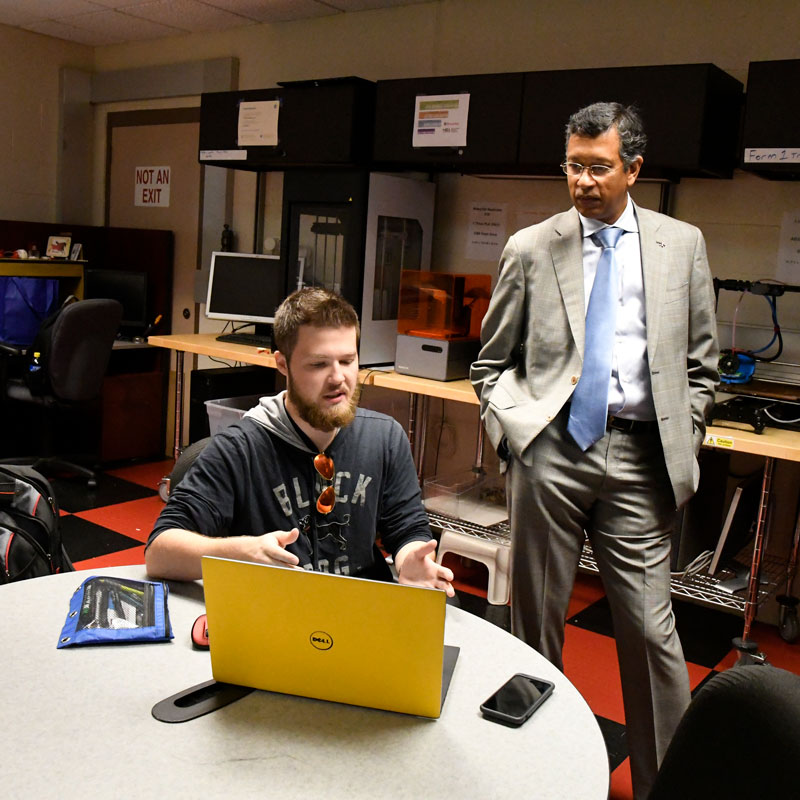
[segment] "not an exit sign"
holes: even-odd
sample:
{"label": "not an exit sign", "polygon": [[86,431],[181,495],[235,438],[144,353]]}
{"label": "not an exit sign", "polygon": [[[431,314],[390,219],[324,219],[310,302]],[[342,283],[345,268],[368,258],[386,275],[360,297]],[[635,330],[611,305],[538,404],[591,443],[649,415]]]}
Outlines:
{"label": "not an exit sign", "polygon": [[169,166],[144,166],[135,168],[135,206],[169,207],[170,203],[170,186],[171,170]]}

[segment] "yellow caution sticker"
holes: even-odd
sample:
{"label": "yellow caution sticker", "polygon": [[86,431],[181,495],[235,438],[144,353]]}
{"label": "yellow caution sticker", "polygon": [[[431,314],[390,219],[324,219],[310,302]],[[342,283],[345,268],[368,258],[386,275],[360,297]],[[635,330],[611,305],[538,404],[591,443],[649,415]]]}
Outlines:
{"label": "yellow caution sticker", "polygon": [[734,449],[735,445],[735,439],[728,436],[722,436],[714,434],[707,434],[703,444],[707,446],[721,448]]}

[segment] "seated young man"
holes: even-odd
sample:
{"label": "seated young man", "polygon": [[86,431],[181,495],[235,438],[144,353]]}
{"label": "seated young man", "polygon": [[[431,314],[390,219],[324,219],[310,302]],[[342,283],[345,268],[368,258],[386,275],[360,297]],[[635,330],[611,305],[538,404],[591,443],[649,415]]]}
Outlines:
{"label": "seated young man", "polygon": [[352,306],[341,297],[321,289],[307,287],[289,296],[276,311],[274,329],[277,368],[286,378],[287,390],[274,397],[265,397],[238,422],[216,434],[169,498],[148,540],[145,557],[148,574],[157,579],[195,580],[201,577],[201,556],[208,555],[356,576],[390,579],[391,575],[375,542],[378,535],[384,548],[392,554],[400,582],[438,588],[453,596],[452,571],[434,562],[435,546],[424,509],[408,440],[399,422],[383,414],[358,408],[358,318]]}

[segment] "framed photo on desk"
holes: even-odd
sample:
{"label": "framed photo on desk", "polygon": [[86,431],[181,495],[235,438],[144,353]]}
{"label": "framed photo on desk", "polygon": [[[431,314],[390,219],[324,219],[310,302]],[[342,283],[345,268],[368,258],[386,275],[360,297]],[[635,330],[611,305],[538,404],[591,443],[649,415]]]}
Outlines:
{"label": "framed photo on desk", "polygon": [[73,243],[69,254],[69,258],[72,262],[81,259],[82,247],[82,243]]}
{"label": "framed photo on desk", "polygon": [[49,236],[46,251],[46,255],[51,258],[60,258],[67,259],[70,254],[71,237],[67,236]]}

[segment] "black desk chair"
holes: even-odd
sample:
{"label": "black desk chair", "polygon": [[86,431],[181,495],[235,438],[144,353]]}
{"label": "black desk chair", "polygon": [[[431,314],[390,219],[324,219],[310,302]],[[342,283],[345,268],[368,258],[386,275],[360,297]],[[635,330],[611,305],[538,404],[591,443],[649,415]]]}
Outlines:
{"label": "black desk chair", "polygon": [[[61,308],[53,324],[50,348],[42,367],[45,379],[41,393],[31,390],[24,377],[6,377],[3,388],[4,425],[12,426],[23,417],[23,409],[33,409],[32,422],[24,431],[27,441],[35,440],[40,432],[42,455],[3,458],[4,463],[27,464],[42,472],[63,471],[87,477],[90,488],[96,486],[96,476],[93,470],[73,462],[81,455],[64,455],[56,453],[57,434],[70,426],[58,424],[76,414],[99,411],[100,395],[112,348],[121,321],[122,305],[115,300],[95,299],[74,302]],[[0,353],[18,359],[23,350],[0,343]],[[97,452],[82,454],[92,460],[96,460]]]}
{"label": "black desk chair", "polygon": [[687,800],[721,798],[726,800],[797,797],[800,784],[800,676],[765,664],[734,667],[713,677],[697,693],[683,717],[668,749],[648,800]]}
{"label": "black desk chair", "polygon": [[166,481],[166,496],[162,498],[166,501],[171,491],[180,483],[195,461],[211,440],[210,436],[191,443],[187,448],[182,451]]}

